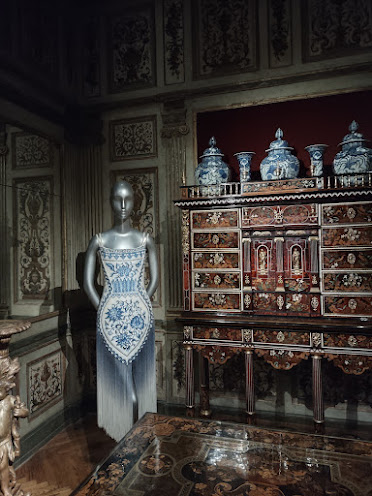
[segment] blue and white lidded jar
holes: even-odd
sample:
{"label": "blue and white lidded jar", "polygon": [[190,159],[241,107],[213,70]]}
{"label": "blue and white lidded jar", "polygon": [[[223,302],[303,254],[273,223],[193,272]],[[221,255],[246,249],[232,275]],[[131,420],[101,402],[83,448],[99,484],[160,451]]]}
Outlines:
{"label": "blue and white lidded jar", "polygon": [[333,170],[335,175],[353,174],[357,174],[369,172],[372,170],[372,150],[364,145],[368,140],[364,138],[362,134],[357,132],[359,126],[355,120],[350,124],[349,129],[350,133],[344,136],[343,141],[338,145],[342,147],[342,150],[336,154],[333,163]]}
{"label": "blue and white lidded jar", "polygon": [[265,150],[269,155],[263,159],[260,165],[261,176],[262,180],[271,180],[296,178],[298,176],[300,167],[299,160],[291,153],[293,148],[288,146],[288,142],[282,139],[283,135],[282,129],[278,128],[275,134],[276,140],[271,141],[269,149]]}
{"label": "blue and white lidded jar", "polygon": [[203,160],[198,165],[195,172],[196,183],[202,185],[211,185],[229,182],[231,176],[231,172],[228,165],[224,162],[222,160],[223,155],[218,147],[216,147],[216,141],[215,137],[212,137],[209,142],[209,148],[205,149],[202,156],[199,157]]}

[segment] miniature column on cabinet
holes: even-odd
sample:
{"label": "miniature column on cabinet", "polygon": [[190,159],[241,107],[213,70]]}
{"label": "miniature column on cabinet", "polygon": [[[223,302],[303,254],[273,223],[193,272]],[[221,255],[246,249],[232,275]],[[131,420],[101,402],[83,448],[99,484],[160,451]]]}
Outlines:
{"label": "miniature column on cabinet", "polygon": [[276,249],[276,291],[280,291],[280,292],[284,291],[284,270],[283,255],[284,257],[283,250],[284,238],[282,237],[277,237],[273,240],[275,241]]}

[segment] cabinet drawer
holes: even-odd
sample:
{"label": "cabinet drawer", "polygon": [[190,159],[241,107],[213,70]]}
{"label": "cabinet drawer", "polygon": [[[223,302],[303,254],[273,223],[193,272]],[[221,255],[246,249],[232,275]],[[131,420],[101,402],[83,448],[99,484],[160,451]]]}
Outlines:
{"label": "cabinet drawer", "polygon": [[324,291],[351,292],[372,292],[372,273],[364,272],[353,272],[351,273],[339,272],[337,273],[327,273],[323,274],[323,285]]}
{"label": "cabinet drawer", "polygon": [[324,333],[323,335],[324,345],[326,347],[332,347],[339,348],[337,347],[348,348],[372,349],[372,337],[364,335]]}
{"label": "cabinet drawer", "polygon": [[367,250],[327,250],[322,252],[322,269],[335,269],[339,270],[346,269],[350,269],[354,270],[361,269],[372,269],[372,250],[365,249]]}
{"label": "cabinet drawer", "polygon": [[240,273],[238,272],[233,273],[229,272],[213,272],[209,273],[203,272],[193,272],[193,288],[198,289],[220,289],[229,290],[240,289]]}
{"label": "cabinet drawer", "polygon": [[193,248],[202,249],[208,248],[217,249],[235,249],[239,248],[239,232],[235,231],[229,232],[207,232],[193,233]]}
{"label": "cabinet drawer", "polygon": [[310,346],[310,333],[293,332],[285,331],[258,330],[257,330],[254,330],[254,343],[261,343],[298,345],[303,345]]}
{"label": "cabinet drawer", "polygon": [[368,202],[369,203],[354,203],[338,204],[322,205],[322,219],[323,225],[346,224],[372,223],[372,203]]}
{"label": "cabinet drawer", "polygon": [[216,210],[212,211],[192,211],[192,229],[208,229],[233,228],[237,228],[239,224],[239,220],[238,210]]}
{"label": "cabinet drawer", "polygon": [[196,269],[240,269],[239,257],[239,253],[235,252],[210,252],[206,253],[200,252],[194,252],[192,255],[193,268]]}
{"label": "cabinet drawer", "polygon": [[286,206],[271,206],[249,207],[243,208],[242,219],[242,227],[279,226],[283,225],[288,226],[311,225],[318,224],[318,218],[316,205],[290,205]]}
{"label": "cabinet drawer", "polygon": [[318,315],[320,311],[320,300],[314,295],[306,294],[296,294],[286,293],[255,293],[253,296],[253,310],[259,314],[298,315]]}
{"label": "cabinet drawer", "polygon": [[336,316],[368,317],[372,317],[372,296],[335,296],[327,295],[322,297],[324,304],[324,316]]}
{"label": "cabinet drawer", "polygon": [[227,293],[201,293],[193,292],[193,310],[224,311],[240,311],[240,293],[229,294]]}
{"label": "cabinet drawer", "polygon": [[242,330],[234,328],[218,328],[214,327],[210,328],[197,326],[193,328],[193,339],[202,340],[214,340],[233,341],[242,342]]}
{"label": "cabinet drawer", "polygon": [[322,243],[324,247],[333,246],[367,246],[372,244],[372,228],[368,227],[352,226],[354,227],[332,228],[324,228],[322,231]]}

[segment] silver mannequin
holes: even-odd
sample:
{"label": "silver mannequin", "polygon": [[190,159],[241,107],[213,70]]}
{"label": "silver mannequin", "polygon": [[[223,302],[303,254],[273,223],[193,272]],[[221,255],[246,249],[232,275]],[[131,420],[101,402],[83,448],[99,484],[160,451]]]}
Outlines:
{"label": "silver mannequin", "polygon": [[[133,190],[129,183],[122,181],[114,184],[111,190],[110,201],[114,216],[114,226],[101,234],[103,245],[108,248],[119,249],[130,249],[139,247],[143,240],[143,233],[131,227],[130,222],[130,216],[134,206],[134,195]],[[96,264],[96,257],[99,247],[97,236],[93,236],[87,248],[84,272],[84,289],[89,299],[97,310],[98,309],[100,298],[94,286],[94,280]],[[150,236],[146,236],[146,245],[148,256],[150,275],[150,281],[146,290],[149,297],[151,298],[155,292],[159,282],[159,271],[156,250],[154,242]]]}
{"label": "silver mannequin", "polygon": [[[130,216],[134,206],[134,193],[130,183],[123,181],[114,184],[111,190],[110,199],[111,206],[114,214],[114,226],[107,231],[101,233],[102,243],[104,247],[115,249],[131,249],[139,247],[143,242],[144,237],[143,233],[131,227],[130,220]],[[90,241],[86,253],[86,257],[84,271],[84,289],[89,299],[95,308],[98,309],[100,298],[95,287],[94,282],[96,271],[96,258],[99,247],[97,236],[94,236]],[[145,238],[145,245],[147,250],[148,256],[150,276],[150,281],[146,290],[150,299],[157,288],[159,280],[159,273],[156,249],[153,239],[148,234]],[[133,419],[135,423],[138,419],[138,403],[135,385],[133,380]]]}

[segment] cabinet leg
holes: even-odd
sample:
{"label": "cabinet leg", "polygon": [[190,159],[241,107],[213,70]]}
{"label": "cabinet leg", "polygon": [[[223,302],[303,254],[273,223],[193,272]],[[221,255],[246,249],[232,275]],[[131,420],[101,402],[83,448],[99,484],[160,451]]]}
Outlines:
{"label": "cabinet leg", "polygon": [[186,385],[186,408],[194,408],[195,404],[194,378],[194,371],[193,352],[193,348],[189,345],[185,345],[185,351]]}
{"label": "cabinet leg", "polygon": [[312,373],[312,377],[313,383],[312,387],[313,391],[313,416],[314,422],[319,423],[324,423],[324,411],[323,398],[322,385],[321,362],[321,356],[316,354],[312,356],[312,366],[313,364]]}
{"label": "cabinet leg", "polygon": [[246,379],[246,413],[249,415],[255,415],[255,398],[254,389],[253,366],[253,350],[245,350]]}
{"label": "cabinet leg", "polygon": [[209,367],[208,360],[199,353],[199,380],[200,402],[200,414],[203,416],[210,416],[211,413],[209,401]]}

